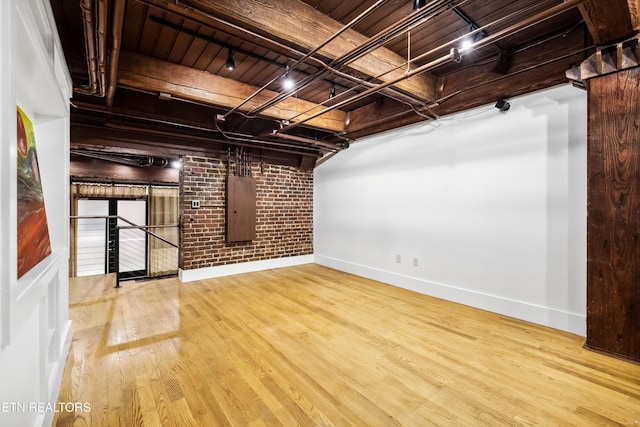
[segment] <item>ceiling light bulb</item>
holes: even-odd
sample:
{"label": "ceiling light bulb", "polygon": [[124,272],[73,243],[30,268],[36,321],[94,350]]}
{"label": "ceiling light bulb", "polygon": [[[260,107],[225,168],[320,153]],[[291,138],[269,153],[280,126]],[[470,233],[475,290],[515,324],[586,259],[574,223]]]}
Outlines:
{"label": "ceiling light bulb", "polygon": [[173,160],[171,163],[171,167],[175,169],[181,169],[182,167],[182,161],[180,160]]}
{"label": "ceiling light bulb", "polygon": [[284,82],[283,80],[283,85],[285,89],[291,89],[294,87],[294,83],[292,79],[289,77],[285,77]]}
{"label": "ceiling light bulb", "polygon": [[294,86],[294,82],[289,75],[289,67],[287,64],[285,74],[283,78],[283,86],[285,90],[288,90],[293,88]]}
{"label": "ceiling light bulb", "polygon": [[471,49],[473,42],[469,39],[465,39],[462,43],[460,50],[462,51]]}

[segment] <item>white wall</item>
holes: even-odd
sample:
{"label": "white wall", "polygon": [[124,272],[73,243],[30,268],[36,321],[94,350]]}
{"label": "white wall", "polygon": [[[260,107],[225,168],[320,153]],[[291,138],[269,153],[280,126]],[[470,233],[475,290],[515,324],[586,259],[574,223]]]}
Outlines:
{"label": "white wall", "polygon": [[[0,426],[31,426],[50,425],[57,400],[61,376],[69,350],[71,334],[68,312],[69,168],[69,103],[71,84],[48,0],[1,0],[0,5],[0,50],[4,58],[0,63],[0,206]],[[52,250],[52,254],[17,280],[17,220],[16,109],[18,104],[33,122]]]}
{"label": "white wall", "polygon": [[348,149],[315,169],[314,227],[315,259],[318,263],[423,293],[583,335],[586,331],[586,93],[570,86],[562,86],[510,100],[512,109],[502,114],[491,105],[357,141]]}

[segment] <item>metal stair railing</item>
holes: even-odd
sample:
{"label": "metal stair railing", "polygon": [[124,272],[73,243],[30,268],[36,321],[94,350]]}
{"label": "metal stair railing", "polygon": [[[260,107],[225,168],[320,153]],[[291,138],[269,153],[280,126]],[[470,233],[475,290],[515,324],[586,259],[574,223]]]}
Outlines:
{"label": "metal stair railing", "polygon": [[[114,264],[116,275],[116,288],[121,288],[120,283],[125,280],[168,277],[176,275],[178,270],[178,253],[177,234],[178,224],[174,224],[147,226],[140,226],[120,216],[110,215],[112,216],[70,216],[70,219],[78,221],[78,232],[80,232],[79,221],[85,219],[105,219],[104,232],[105,239],[108,234],[109,220],[120,220],[128,225],[118,225],[114,227],[115,232],[114,257]],[[130,243],[145,239],[142,251],[140,249],[140,244]],[[135,270],[136,274],[131,273],[128,269],[142,267]],[[171,237],[175,238],[176,242],[171,242]]]}
{"label": "metal stair railing", "polygon": [[[178,245],[150,230],[177,229],[177,224],[146,226],[139,226],[134,224],[127,226],[116,226],[115,245],[116,288],[121,287],[120,283],[125,280],[166,277],[176,275],[178,268]],[[146,259],[142,259],[140,254],[135,245],[129,245],[123,242],[123,235],[134,241],[140,234],[135,231],[143,232],[148,240],[145,245]],[[144,273],[140,275],[123,276],[122,272],[131,271],[121,268],[123,264],[133,268],[141,262],[145,263]],[[123,219],[127,223],[131,224],[131,222]]]}

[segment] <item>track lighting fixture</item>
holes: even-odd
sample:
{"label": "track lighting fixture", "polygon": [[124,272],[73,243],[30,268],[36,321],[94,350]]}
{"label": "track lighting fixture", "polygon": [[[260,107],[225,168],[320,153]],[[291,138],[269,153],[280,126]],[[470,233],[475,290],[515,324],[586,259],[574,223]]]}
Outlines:
{"label": "track lighting fixture", "polygon": [[336,95],[336,90],[335,85],[333,82],[331,85],[330,95],[329,93],[329,99],[333,99]]}
{"label": "track lighting fixture", "polygon": [[496,102],[495,106],[499,111],[503,113],[509,110],[510,106],[510,103],[501,98]]}
{"label": "track lighting fixture", "polygon": [[283,87],[287,90],[292,89],[294,86],[294,82],[289,75],[289,66],[287,65],[285,73],[283,80]]}
{"label": "track lighting fixture", "polygon": [[418,10],[422,8],[426,5],[426,0],[414,0],[413,5],[413,9],[414,11]]}
{"label": "track lighting fixture", "polygon": [[455,5],[451,10],[463,21],[468,25],[468,29],[471,34],[466,38],[462,42],[460,46],[460,51],[466,51],[472,48],[473,45],[478,41],[484,38],[488,35],[484,30],[478,31],[480,28],[478,24],[459,7]]}
{"label": "track lighting fixture", "polygon": [[233,57],[233,52],[231,48],[229,48],[226,62],[226,68],[230,71],[234,70],[235,68],[235,63]]}

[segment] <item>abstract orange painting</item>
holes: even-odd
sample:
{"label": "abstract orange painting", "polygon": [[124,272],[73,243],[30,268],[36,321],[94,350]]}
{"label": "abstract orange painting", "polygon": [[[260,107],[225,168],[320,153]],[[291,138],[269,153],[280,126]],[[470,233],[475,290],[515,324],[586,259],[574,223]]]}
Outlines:
{"label": "abstract orange painting", "polygon": [[18,106],[17,111],[17,170],[18,174],[17,185],[18,206],[17,243],[17,277],[21,277],[44,259],[51,254],[51,247],[40,173],[36,151],[35,137],[32,122]]}

